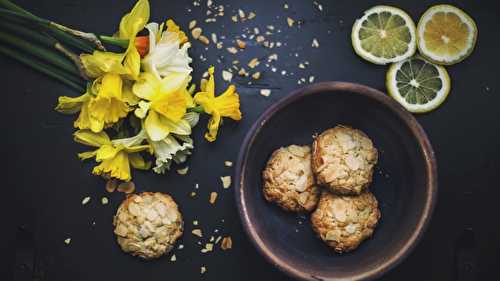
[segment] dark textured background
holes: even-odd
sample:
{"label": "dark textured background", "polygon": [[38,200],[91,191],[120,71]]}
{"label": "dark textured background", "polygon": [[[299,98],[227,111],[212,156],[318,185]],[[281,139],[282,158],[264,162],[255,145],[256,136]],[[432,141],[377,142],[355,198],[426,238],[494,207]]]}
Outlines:
{"label": "dark textured background", "polygon": [[[85,149],[71,140],[73,116],[63,116],[53,111],[58,96],[79,94],[9,59],[0,56],[2,89],[3,145],[8,157],[3,162],[8,180],[3,192],[15,192],[15,201],[8,200],[15,208],[5,215],[13,225],[7,252],[10,261],[6,268],[15,281],[28,280],[74,281],[93,280],[268,280],[284,280],[288,279],[261,258],[243,233],[236,210],[232,190],[223,190],[218,176],[233,174],[232,169],[223,166],[224,160],[235,160],[242,138],[251,124],[263,110],[298,86],[297,79],[314,75],[317,81],[338,80],[357,82],[385,91],[385,67],[366,63],[355,55],[351,48],[350,29],[355,19],[366,9],[382,2],[374,1],[319,1],[324,9],[320,13],[310,1],[286,1],[290,7],[286,12],[283,8],[284,1],[214,1],[226,6],[226,16],[215,23],[202,25],[205,31],[226,35],[225,46],[246,27],[265,29],[265,25],[273,25],[282,31],[271,38],[287,44],[281,48],[270,50],[252,45],[238,57],[243,62],[275,52],[279,55],[276,74],[261,65],[263,76],[256,87],[274,88],[269,98],[260,97],[256,88],[239,85],[244,118],[240,123],[226,122],[216,143],[210,144],[203,139],[206,119],[194,130],[195,150],[188,163],[190,167],[189,176],[181,176],[173,172],[163,175],[135,171],[134,178],[139,190],[160,191],[171,193],[181,207],[186,223],[186,233],[180,243],[185,245],[184,250],[176,250],[177,262],[172,263],[167,256],[156,261],[145,262],[121,253],[115,241],[111,223],[112,215],[124,196],[117,193],[107,195],[102,179],[90,175],[91,163],[82,164],[75,154]],[[452,92],[441,108],[434,112],[416,117],[428,134],[436,152],[439,168],[439,200],[430,226],[419,245],[403,263],[381,279],[388,280],[490,280],[499,265],[500,237],[498,202],[499,193],[497,180],[500,154],[499,91],[499,5],[494,1],[457,1],[456,5],[466,11],[475,19],[479,29],[478,43],[473,54],[462,63],[447,68],[452,80]],[[39,15],[84,30],[110,34],[114,32],[122,15],[131,8],[133,1],[94,0],[90,1],[37,1],[19,0],[18,3]],[[207,6],[193,7],[191,1],[152,1],[152,20],[159,21],[172,16],[185,30],[190,19],[202,20]],[[191,50],[195,71],[193,75],[196,82],[209,64],[215,64],[219,72],[228,67],[233,58],[224,50],[216,50],[212,43],[208,50],[195,41]],[[216,227],[222,235],[232,235],[234,246],[233,250],[200,254],[200,247],[190,233],[194,219],[198,220],[204,232],[210,235]],[[416,20],[434,1],[389,1],[384,3],[402,7]],[[234,24],[229,20],[238,8],[256,12],[256,18],[243,24]],[[305,21],[302,27],[290,29],[286,24],[286,16]],[[218,191],[219,197],[214,207],[207,202],[210,191]],[[200,184],[196,200],[188,197],[196,182]],[[297,64],[306,60],[312,64],[305,70],[298,70]],[[104,195],[110,197],[110,205],[102,206],[98,200]],[[87,206],[81,206],[81,199],[89,195],[93,199]],[[311,48],[312,38],[317,38],[321,45],[318,49]],[[209,271],[200,277],[199,268],[204,264]],[[294,72],[293,76],[278,74],[283,69]],[[64,245],[63,240],[72,237],[71,245]],[[223,84],[218,74],[218,87],[222,90]],[[208,59],[204,63],[199,58],[201,53]]]}

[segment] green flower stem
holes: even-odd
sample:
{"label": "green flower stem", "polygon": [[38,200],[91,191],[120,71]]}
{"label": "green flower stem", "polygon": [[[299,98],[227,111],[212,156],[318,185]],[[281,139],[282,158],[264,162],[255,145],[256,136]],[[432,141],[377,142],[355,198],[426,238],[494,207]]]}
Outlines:
{"label": "green flower stem", "polygon": [[31,29],[27,28],[22,25],[16,24],[6,21],[0,21],[0,28],[9,32],[10,33],[15,33],[23,38],[27,38],[30,42],[33,40],[49,48],[53,47],[57,42],[54,38],[43,33],[39,31],[34,31]]}
{"label": "green flower stem", "polygon": [[69,80],[65,73],[59,70],[51,65],[42,63],[35,61],[19,52],[10,49],[0,45],[0,53],[10,57],[16,60],[29,66],[34,69],[47,75],[82,93],[85,89],[80,85],[74,82]]}
{"label": "green flower stem", "polygon": [[126,49],[128,47],[129,41],[128,39],[120,39],[115,37],[109,36],[100,35],[99,37],[102,42],[112,45],[118,46]]}
{"label": "green flower stem", "polygon": [[[4,9],[0,8],[0,15],[4,17],[8,17],[16,19],[23,19],[34,24],[36,26],[41,27],[52,33],[56,38],[69,45],[79,49],[86,52],[91,53],[94,51],[94,47],[84,41],[53,26],[49,21],[36,17],[32,17],[28,15],[14,11]],[[3,1],[5,0],[0,0],[0,5]]]}
{"label": "green flower stem", "polygon": [[6,43],[16,47],[48,62],[60,68],[65,71],[75,75],[79,76],[80,74],[77,68],[69,61],[64,57],[54,51],[35,45],[29,42],[19,38],[6,33],[0,31],[0,40]]}
{"label": "green flower stem", "polygon": [[96,46],[100,50],[105,51],[105,49],[98,37],[95,34],[91,33],[84,32],[70,28],[48,20],[39,17],[22,8],[11,2],[7,0],[0,0],[0,6],[2,6],[9,10],[13,11],[19,14],[23,15],[27,18],[48,26],[66,33],[71,34],[77,37],[85,40],[90,42]]}
{"label": "green flower stem", "polygon": [[195,106],[197,107],[188,108],[187,111],[189,112],[204,113],[204,110],[202,106]]}

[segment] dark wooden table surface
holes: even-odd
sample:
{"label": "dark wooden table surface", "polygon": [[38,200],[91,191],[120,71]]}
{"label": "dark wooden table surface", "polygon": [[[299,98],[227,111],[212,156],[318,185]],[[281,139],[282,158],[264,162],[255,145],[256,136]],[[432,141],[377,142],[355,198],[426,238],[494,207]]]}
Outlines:
{"label": "dark wooden table surface", "polygon": [[[235,78],[241,98],[244,117],[240,123],[226,122],[216,143],[210,144],[203,139],[206,119],[194,130],[195,150],[188,163],[190,170],[188,176],[181,176],[174,172],[163,175],[135,171],[134,176],[139,191],[160,191],[170,193],[180,205],[186,222],[186,233],[180,243],[185,245],[184,249],[175,251],[178,260],[173,264],[167,257],[147,263],[122,253],[115,241],[111,224],[112,216],[124,195],[116,193],[107,195],[102,180],[89,174],[93,164],[80,162],[75,155],[85,148],[72,141],[72,117],[62,116],[53,110],[58,96],[79,94],[9,59],[0,56],[2,90],[3,144],[8,156],[3,165],[7,180],[4,196],[14,191],[16,200],[7,200],[15,207],[5,214],[12,222],[8,270],[15,280],[87,281],[94,280],[282,280],[288,279],[260,257],[243,232],[236,210],[232,190],[223,190],[218,177],[234,173],[223,164],[225,160],[235,161],[242,139],[250,125],[265,108],[297,87],[299,78],[314,76],[316,81],[340,80],[361,83],[384,91],[386,67],[369,64],[355,55],[351,47],[350,30],[354,21],[365,9],[383,2],[373,1],[334,1],[318,0],[324,11],[311,1],[255,1],[213,1],[225,5],[225,16],[212,23],[201,23],[206,34],[226,35],[225,47],[246,28],[258,27],[263,32],[269,24],[275,26],[271,41],[282,42],[282,47],[269,49],[251,44],[241,55],[233,56],[223,49],[219,51],[212,43],[208,48],[195,41],[190,53],[193,58],[194,76],[196,82],[209,65],[215,65],[219,73],[230,66],[234,57],[245,63],[253,57],[264,58],[273,53],[278,53],[278,60],[272,63],[276,73],[263,64],[259,67],[263,74],[259,82],[251,86],[246,85],[247,79]],[[478,43],[474,52],[465,62],[447,68],[452,80],[452,93],[438,111],[416,117],[429,135],[437,155],[439,170],[439,199],[431,224],[420,243],[405,261],[381,279],[390,280],[490,280],[499,266],[500,250],[499,204],[500,114],[499,76],[500,58],[499,6],[496,1],[451,1],[475,18],[479,31]],[[38,15],[85,30],[111,35],[116,29],[120,18],[132,6],[133,1],[90,0],[86,1],[57,0],[15,1]],[[202,22],[206,17],[206,0],[195,8],[192,1],[151,1],[151,19],[158,22],[168,17],[174,18],[185,30],[192,19]],[[193,220],[198,220],[204,232],[232,236],[234,244],[233,250],[202,254],[191,232]],[[384,1],[408,11],[415,21],[434,1]],[[256,12],[257,17],[244,23],[232,24],[230,16],[237,14],[237,9]],[[215,207],[208,204],[208,195],[215,190],[220,194]],[[303,21],[301,28],[287,26],[286,17]],[[272,88],[271,97],[259,96],[259,88]],[[200,186],[195,199],[189,197],[197,182]],[[102,196],[110,197],[110,204],[103,206],[99,201]],[[81,206],[84,196],[92,196],[90,204]],[[226,86],[219,74],[217,78],[219,90]],[[307,69],[298,69],[298,63],[309,61]],[[311,42],[316,37],[320,48],[311,48]],[[201,265],[209,269],[204,275],[200,275]],[[72,238],[70,246],[63,242],[68,236]],[[286,2],[289,10],[282,8]]]}

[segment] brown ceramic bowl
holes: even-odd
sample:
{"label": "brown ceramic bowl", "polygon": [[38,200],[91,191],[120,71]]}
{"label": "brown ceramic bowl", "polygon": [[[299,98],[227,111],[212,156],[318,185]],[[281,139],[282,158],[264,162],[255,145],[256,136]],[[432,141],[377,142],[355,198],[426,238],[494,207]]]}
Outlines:
{"label": "brown ceramic bowl", "polygon": [[[435,156],[426,134],[413,116],[397,103],[380,91],[358,84],[338,82],[326,82],[312,85],[295,91],[266,110],[250,129],[241,148],[235,176],[236,190],[236,200],[244,229],[260,253],[271,263],[290,276],[305,280],[364,280],[378,277],[401,262],[416,245],[429,222],[437,196],[437,176]],[[315,235],[310,226],[309,215],[298,215],[286,212],[265,201],[262,192],[261,173],[271,153],[277,148],[291,144],[311,144],[312,135],[339,124],[348,125],[362,130],[372,139],[379,152],[379,159],[370,189],[378,199],[382,217],[373,235],[352,252],[340,255],[332,251]]]}

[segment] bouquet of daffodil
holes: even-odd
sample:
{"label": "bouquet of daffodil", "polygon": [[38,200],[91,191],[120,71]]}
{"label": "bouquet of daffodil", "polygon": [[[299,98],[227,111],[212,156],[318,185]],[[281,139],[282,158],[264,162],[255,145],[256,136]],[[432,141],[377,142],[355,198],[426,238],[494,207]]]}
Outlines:
{"label": "bouquet of daffodil", "polygon": [[[21,52],[0,45],[0,52],[47,74],[73,88],[83,92],[77,97],[61,96],[55,110],[65,114],[79,114],[73,125],[77,130],[74,134],[75,141],[94,148],[94,150],[77,154],[82,160],[94,158],[98,165],[93,168],[92,174],[123,181],[131,181],[131,167],[146,170],[152,168],[157,173],[163,173],[170,168],[172,162],[183,163],[193,150],[193,141],[190,136],[199,119],[199,114],[205,113],[211,115],[205,139],[214,142],[223,117],[241,120],[239,97],[233,84],[222,95],[215,96],[214,67],[208,69],[209,80],[201,80],[199,92],[195,93],[196,87],[192,82],[188,39],[172,19],[162,23],[149,23],[150,9],[148,0],[138,0],[132,10],[122,18],[115,36],[102,36],[78,31],[38,17],[6,0],[0,0],[0,17],[9,20],[0,22],[0,41],[19,48]],[[120,52],[105,51],[105,43],[123,48]],[[142,30],[147,30],[149,36],[137,36]],[[21,36],[37,42],[25,41]],[[33,60],[33,55],[41,61]],[[78,56],[73,50],[81,52]]]}

